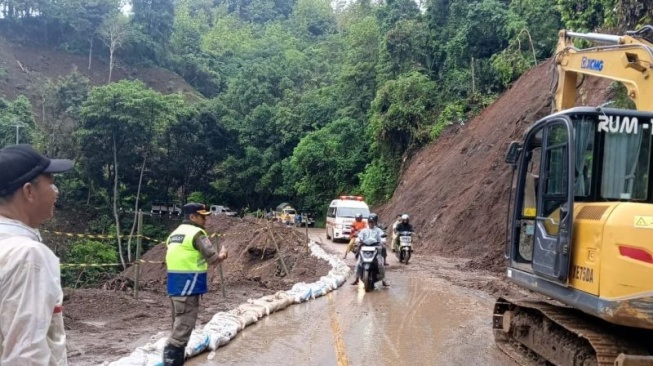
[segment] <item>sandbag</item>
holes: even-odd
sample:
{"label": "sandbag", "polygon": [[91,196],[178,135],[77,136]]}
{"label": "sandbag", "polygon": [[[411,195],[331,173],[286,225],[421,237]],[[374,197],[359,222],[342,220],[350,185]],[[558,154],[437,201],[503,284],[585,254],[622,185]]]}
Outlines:
{"label": "sandbag", "polygon": [[201,329],[197,328],[192,330],[191,336],[185,350],[186,357],[193,357],[205,351],[208,347],[209,342],[209,338],[207,334]]}
{"label": "sandbag", "polygon": [[248,299],[247,303],[254,305],[260,306],[264,308],[265,310],[265,316],[269,315],[277,310],[276,308],[273,309],[271,305],[272,300],[274,300],[274,297],[270,298],[269,296],[264,296],[264,297],[257,299]]}
{"label": "sandbag", "polygon": [[267,315],[267,311],[266,307],[260,305],[248,303],[244,303],[244,304],[239,305],[238,309],[244,312],[251,311],[252,311],[256,314],[257,318],[257,320],[266,316]]}
{"label": "sandbag", "polygon": [[215,314],[209,323],[217,323],[215,324],[225,323],[234,325],[238,331],[243,329],[247,326],[240,319],[237,314],[233,314],[229,312],[220,312]]}
{"label": "sandbag", "polygon": [[280,291],[275,294],[275,298],[276,298],[283,303],[282,308],[286,308],[291,305],[294,304],[295,300],[293,296],[284,291]]}
{"label": "sandbag", "polygon": [[125,357],[113,362],[109,363],[109,366],[147,366],[147,356],[139,351],[133,351],[129,356]]}
{"label": "sandbag", "polygon": [[286,293],[292,295],[295,300],[295,303],[300,303],[309,300],[311,297],[311,287],[303,282],[301,282],[294,285],[291,290]]}
{"label": "sandbag", "polygon": [[311,285],[311,291],[313,298],[315,298],[323,296],[327,294],[330,290],[327,284],[321,281],[317,281],[312,284]]}
{"label": "sandbag", "polygon": [[322,276],[319,280],[325,283],[329,286],[330,290],[334,290],[338,288],[339,287],[333,276],[329,275],[330,276]]}
{"label": "sandbag", "polygon": [[209,339],[208,348],[212,351],[216,350],[219,347],[225,345],[234,337],[235,337],[238,331],[238,326],[232,322],[228,322],[210,322],[205,325],[204,328],[205,333],[208,335]]}
{"label": "sandbag", "polygon": [[243,329],[248,326],[258,321],[258,316],[256,312],[252,310],[243,310],[239,307],[230,311],[230,313],[236,315],[239,320],[243,325]]}

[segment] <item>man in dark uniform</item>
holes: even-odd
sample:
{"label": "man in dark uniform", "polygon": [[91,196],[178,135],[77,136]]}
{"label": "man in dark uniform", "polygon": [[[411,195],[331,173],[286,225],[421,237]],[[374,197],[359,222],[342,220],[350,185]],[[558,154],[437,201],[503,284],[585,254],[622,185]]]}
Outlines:
{"label": "man in dark uniform", "polygon": [[204,228],[207,216],[211,214],[202,203],[187,203],[183,208],[184,219],[181,224],[168,238],[166,242],[167,247],[166,262],[168,275],[167,290],[172,302],[173,312],[173,330],[164,349],[163,366],[180,366],[184,364],[185,356],[185,349],[196,323],[199,306],[200,296],[208,291],[207,280],[208,265],[216,265],[226,259],[228,255],[224,247],[217,254]]}

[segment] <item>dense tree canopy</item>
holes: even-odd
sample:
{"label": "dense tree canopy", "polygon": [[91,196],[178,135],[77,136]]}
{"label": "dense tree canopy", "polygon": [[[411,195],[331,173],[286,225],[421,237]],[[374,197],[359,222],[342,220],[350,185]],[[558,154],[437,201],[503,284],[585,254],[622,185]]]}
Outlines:
{"label": "dense tree canopy", "polygon": [[[527,70],[553,54],[559,29],[566,27],[574,30],[633,29],[651,19],[651,7],[634,0],[431,0],[341,1],[319,0],[132,0],[129,14],[119,0],[0,0],[0,30],[15,41],[48,46],[89,56],[89,69],[93,57],[116,58],[117,63],[160,66],[178,73],[204,97],[192,103],[177,95],[165,96],[138,82],[121,81],[93,87],[79,72],[46,83],[40,92],[41,104],[30,106],[27,98],[0,99],[1,146],[15,142],[17,124],[19,140],[32,142],[51,155],[77,158],[77,170],[66,182],[84,193],[63,196],[71,204],[105,204],[116,198],[122,208],[131,206],[138,192],[145,203],[156,201],[185,201],[192,192],[201,192],[207,201],[242,207],[274,207],[279,202],[289,200],[302,207],[320,209],[336,194],[362,193],[374,204],[390,197],[405,157],[434,140],[447,125],[470,119]],[[117,21],[123,38],[115,45],[113,37]],[[140,170],[144,175],[139,192]]]}

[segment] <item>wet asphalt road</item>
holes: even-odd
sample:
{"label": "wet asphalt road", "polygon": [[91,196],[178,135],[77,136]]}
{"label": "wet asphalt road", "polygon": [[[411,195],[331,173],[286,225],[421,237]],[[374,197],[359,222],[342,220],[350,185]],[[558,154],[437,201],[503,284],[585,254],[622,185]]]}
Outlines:
{"label": "wet asphalt road", "polygon": [[[360,287],[347,284],[326,296],[298,305],[293,306],[264,318],[256,324],[249,326],[227,345],[218,349],[210,361],[207,352],[188,361],[187,365],[428,365],[501,365],[511,366],[516,365],[494,346],[491,328],[491,319],[493,298],[481,292],[456,286],[444,280],[416,272],[403,271],[389,252],[389,263],[396,268],[387,272],[392,287],[382,290],[379,282],[376,292],[366,293]],[[344,253],[345,244],[334,244],[326,241],[322,229],[310,231],[316,240],[319,235],[325,248]],[[350,254],[348,262],[353,265],[353,258]]]}

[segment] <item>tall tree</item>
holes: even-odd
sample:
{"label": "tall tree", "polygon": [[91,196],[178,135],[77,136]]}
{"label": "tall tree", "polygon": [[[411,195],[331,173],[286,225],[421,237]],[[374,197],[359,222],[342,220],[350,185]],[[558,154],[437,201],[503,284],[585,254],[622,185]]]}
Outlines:
{"label": "tall tree", "polygon": [[35,125],[31,110],[31,106],[29,101],[25,96],[21,95],[13,101],[10,101],[0,98],[0,148],[17,143],[32,143],[34,139],[35,129]]}
{"label": "tall tree", "polygon": [[140,81],[123,81],[96,88],[92,91],[82,110],[82,125],[78,133],[80,140],[82,156],[81,161],[86,171],[86,175],[95,181],[96,185],[106,188],[110,193],[118,242],[118,248],[123,266],[125,266],[124,254],[120,237],[121,231],[119,213],[121,205],[120,192],[125,185],[133,192],[145,157],[155,148],[153,136],[157,136],[165,126],[174,121],[176,112],[183,103],[178,95],[164,96],[148,88]]}
{"label": "tall tree", "polygon": [[122,13],[115,13],[114,15],[106,19],[103,23],[100,32],[103,41],[109,50],[109,64],[108,83],[110,83],[112,78],[112,73],[115,66],[115,57],[116,51],[122,47],[130,35],[129,21]]}
{"label": "tall tree", "polygon": [[114,17],[119,11],[120,0],[66,0],[62,5],[62,9],[64,22],[69,24],[79,37],[83,37],[88,44],[88,69],[91,69],[93,56],[94,42],[97,37],[100,30],[103,26],[108,18]]}
{"label": "tall tree", "polygon": [[174,0],[132,0],[133,21],[137,29],[152,40],[154,43],[166,48],[173,30],[174,25],[175,11]]}

